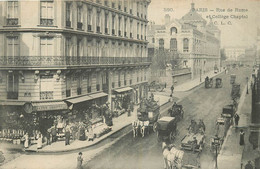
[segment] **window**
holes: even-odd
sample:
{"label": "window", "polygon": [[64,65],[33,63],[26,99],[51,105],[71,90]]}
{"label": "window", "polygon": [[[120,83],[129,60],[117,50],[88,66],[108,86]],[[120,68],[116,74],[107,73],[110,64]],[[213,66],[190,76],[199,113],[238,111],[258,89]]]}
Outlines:
{"label": "window", "polygon": [[96,20],[97,30],[98,34],[100,31],[100,19],[101,21],[100,16],[100,11],[97,11],[96,16],[97,16]]}
{"label": "window", "polygon": [[66,97],[70,97],[71,95],[71,76],[67,76],[66,79]]}
{"label": "window", "polygon": [[7,11],[7,25],[18,25],[18,1],[8,1],[7,6],[8,4]]}
{"label": "window", "polygon": [[19,56],[19,40],[18,36],[9,36],[11,37],[7,37],[7,56],[13,56],[11,57]]}
{"label": "window", "polygon": [[108,31],[108,14],[105,13],[105,32],[107,35]]}
{"label": "window", "polygon": [[139,23],[137,23],[137,39],[139,39]]}
{"label": "window", "polygon": [[66,6],[66,27],[71,27],[71,3],[68,3],[67,1]]}
{"label": "window", "polygon": [[83,26],[82,19],[82,6],[77,6],[77,28],[81,30],[82,30]]}
{"label": "window", "polygon": [[121,85],[121,81],[120,72],[118,72],[118,87],[122,86]]}
{"label": "window", "polygon": [[53,24],[53,1],[41,1],[41,6],[40,21],[40,25],[52,26]]}
{"label": "window", "polygon": [[92,10],[88,8],[87,22],[88,24],[88,31],[89,31],[93,30],[91,29],[92,21]]}
{"label": "window", "polygon": [[159,39],[159,49],[164,49],[164,39]]}
{"label": "window", "polygon": [[171,30],[171,35],[177,34],[177,28],[176,27],[172,27]]}
{"label": "window", "polygon": [[82,91],[81,85],[82,81],[81,83],[82,79],[79,73],[77,76],[76,74],[77,78],[77,95],[81,95]]}
{"label": "window", "polygon": [[112,35],[115,35],[115,16],[112,16]]}
{"label": "window", "polygon": [[19,81],[19,77],[18,73],[12,73],[14,72],[10,73],[6,76],[8,76],[7,79],[8,79],[7,84],[7,99],[18,99],[18,91]]}
{"label": "window", "polygon": [[40,100],[46,100],[55,99],[53,98],[54,86],[53,75],[41,75],[40,78]]}
{"label": "window", "polygon": [[136,5],[137,12],[137,16],[139,16],[139,2],[137,2]]}
{"label": "window", "polygon": [[70,61],[72,57],[71,58],[72,54],[72,45],[71,38],[69,37],[67,37],[65,43],[65,50],[66,62],[69,66],[70,65]]}
{"label": "window", "polygon": [[183,41],[183,52],[189,52],[189,40],[186,38],[184,38]]}
{"label": "window", "polygon": [[170,50],[175,51],[177,51],[177,42],[176,38],[172,38],[170,41]]}
{"label": "window", "polygon": [[121,17],[118,17],[118,36],[121,36]]}
{"label": "window", "polygon": [[152,38],[152,43],[155,43],[155,38]]}
{"label": "window", "polygon": [[130,20],[130,38],[132,38],[133,37],[132,32],[133,22],[134,21]]}
{"label": "window", "polygon": [[53,38],[51,37],[41,37],[40,40],[40,55],[43,56],[53,56],[54,54],[53,42]]}

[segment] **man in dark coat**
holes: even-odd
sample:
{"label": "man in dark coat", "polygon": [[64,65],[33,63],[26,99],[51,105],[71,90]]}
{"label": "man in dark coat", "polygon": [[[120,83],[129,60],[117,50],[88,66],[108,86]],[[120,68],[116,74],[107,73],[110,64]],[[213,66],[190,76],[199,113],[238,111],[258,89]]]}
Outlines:
{"label": "man in dark coat", "polygon": [[238,125],[239,120],[240,118],[238,114],[237,113],[234,115],[235,123],[236,128]]}
{"label": "man in dark coat", "polygon": [[52,141],[52,142],[56,142],[57,140],[57,132],[56,127],[53,126],[51,129]]}
{"label": "man in dark coat", "polygon": [[245,165],[245,169],[253,169],[253,164],[252,166],[251,161],[247,161],[249,162]]}

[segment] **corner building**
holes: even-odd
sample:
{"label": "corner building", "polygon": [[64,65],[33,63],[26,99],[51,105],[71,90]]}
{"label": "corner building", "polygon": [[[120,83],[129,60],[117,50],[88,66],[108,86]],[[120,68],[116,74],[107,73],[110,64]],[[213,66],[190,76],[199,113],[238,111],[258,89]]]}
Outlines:
{"label": "corner building", "polygon": [[[10,118],[16,119],[12,121],[18,124],[21,116],[33,117],[34,122],[39,123],[44,119],[58,115],[76,118],[88,114],[92,104],[102,105],[108,101],[113,111],[115,104],[127,93],[135,104],[147,95],[147,73],[150,63],[147,54],[147,42],[146,38],[147,20],[147,10],[150,0],[80,0],[76,1],[50,0],[24,1],[11,0],[13,1],[1,1],[0,35],[0,110],[3,122]],[[90,116],[93,121],[100,116],[92,112]]]}
{"label": "corner building", "polygon": [[197,78],[210,71],[214,70],[214,67],[220,68],[220,48],[221,40],[220,42],[221,31],[210,21],[209,23],[196,11],[194,3],[191,3],[191,8],[189,12],[185,14],[182,18],[178,19],[171,19],[169,15],[165,15],[165,23],[162,25],[156,25],[153,23],[149,24],[148,32],[149,48],[169,50],[172,54],[173,58],[171,59],[177,59],[173,57],[179,55],[180,65],[178,65],[182,68],[191,68],[192,78]]}

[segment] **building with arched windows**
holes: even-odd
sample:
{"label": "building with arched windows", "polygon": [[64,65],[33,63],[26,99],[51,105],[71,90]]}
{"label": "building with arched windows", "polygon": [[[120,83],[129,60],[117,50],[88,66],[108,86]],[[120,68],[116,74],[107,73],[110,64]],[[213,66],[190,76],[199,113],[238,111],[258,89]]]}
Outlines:
{"label": "building with arched windows", "polygon": [[174,65],[175,67],[182,68],[190,68],[191,72],[191,77],[194,78],[199,77],[208,72],[214,70],[214,66],[220,67],[220,31],[210,20],[209,24],[200,14],[198,14],[195,9],[194,4],[192,2],[190,11],[181,18],[171,20],[168,14],[165,17],[165,24],[161,25],[156,25],[155,23],[151,22],[148,27],[148,34],[149,48],[153,48],[154,50],[163,48],[169,52],[169,56],[165,62],[167,63],[171,60],[178,59],[178,65]]}
{"label": "building with arched windows", "polygon": [[140,0],[136,1],[128,0],[45,0],[31,1],[8,0],[0,2],[1,9],[0,28],[0,112],[14,112],[18,114],[29,113],[41,113],[48,116],[55,112],[62,114],[66,114],[66,110],[76,116],[78,111],[87,111],[93,104],[102,105],[108,101],[112,109],[115,108],[115,102],[119,102],[125,94],[130,94],[133,102],[138,103],[142,97],[147,95],[146,85],[148,80],[147,73],[150,63],[151,63],[147,56],[147,10],[150,0]]}

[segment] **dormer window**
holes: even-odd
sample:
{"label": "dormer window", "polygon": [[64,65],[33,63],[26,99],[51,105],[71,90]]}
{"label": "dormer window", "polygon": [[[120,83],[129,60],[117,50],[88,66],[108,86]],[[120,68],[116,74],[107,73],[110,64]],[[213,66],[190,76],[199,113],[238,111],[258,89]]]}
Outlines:
{"label": "dormer window", "polygon": [[177,34],[177,28],[176,27],[172,27],[171,30],[171,35]]}

